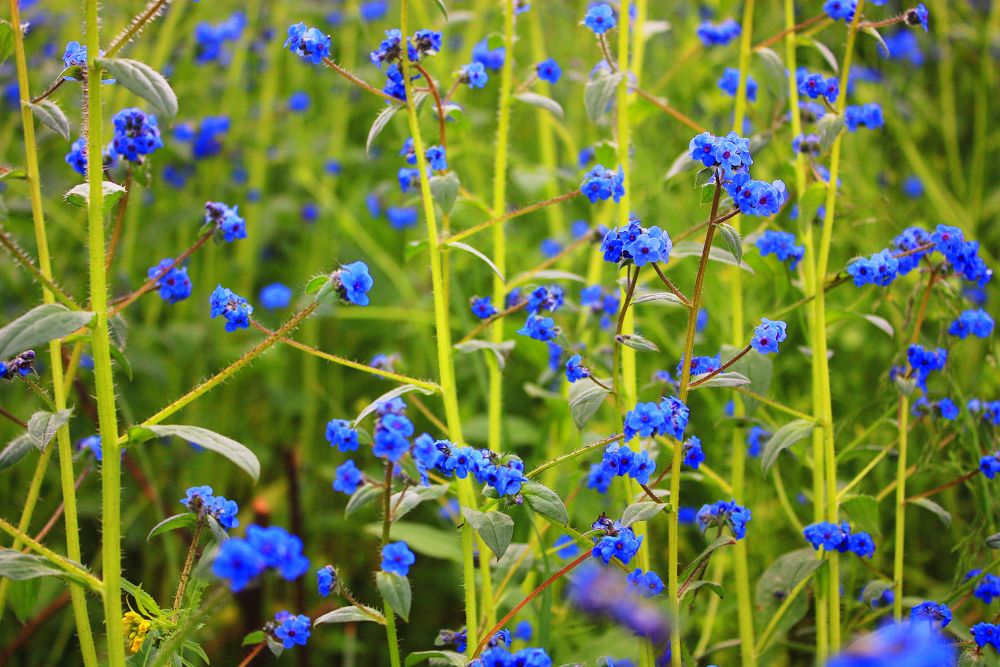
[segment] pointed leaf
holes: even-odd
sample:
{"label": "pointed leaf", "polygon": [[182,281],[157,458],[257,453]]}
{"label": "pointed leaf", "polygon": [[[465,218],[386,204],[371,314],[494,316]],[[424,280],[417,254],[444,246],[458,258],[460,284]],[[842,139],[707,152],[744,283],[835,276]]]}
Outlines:
{"label": "pointed leaf", "polygon": [[445,495],[449,489],[449,484],[438,484],[434,486],[409,488],[392,495],[390,499],[390,508],[392,508],[391,520],[395,521],[401,518],[424,501],[437,499]]}
{"label": "pointed leaf", "polygon": [[352,605],[339,608],[318,617],[313,621],[313,625],[329,623],[370,622],[375,622],[385,624],[381,614],[374,609],[366,608],[366,611],[362,611],[361,608]]}
{"label": "pointed leaf", "polygon": [[505,277],[499,269],[491,259],[479,250],[469,245],[462,242],[450,242],[447,246],[458,248],[477,257],[487,264],[492,271],[498,276],[501,282],[505,282]]}
{"label": "pointed leaf", "polygon": [[861,494],[848,497],[841,502],[841,506],[846,514],[855,524],[858,529],[877,535],[880,535],[878,500],[873,496]]}
{"label": "pointed leaf", "polygon": [[684,307],[684,302],[678,296],[671,292],[641,292],[632,299],[633,305],[643,303],[656,303],[666,305],[676,305]]}
{"label": "pointed leaf", "polygon": [[450,213],[456,201],[461,184],[458,175],[453,171],[446,174],[432,176],[429,181],[429,185],[431,190],[433,200],[442,210],[446,214]]}
{"label": "pointed leaf", "polygon": [[345,518],[351,516],[364,506],[370,503],[380,497],[382,492],[380,487],[370,484],[365,484],[358,489],[351,495],[345,508]]}
{"label": "pointed leaf", "polygon": [[53,565],[43,557],[32,554],[26,554],[14,549],[2,549],[0,553],[0,578],[5,578],[15,581],[19,581],[48,576],[62,577],[67,575],[66,571]]}
{"label": "pointed leaf", "polygon": [[35,117],[47,127],[56,133],[66,141],[70,141],[70,124],[66,115],[60,107],[52,100],[44,100],[36,104],[27,103]]}
{"label": "pointed leaf", "polygon": [[733,536],[724,535],[716,539],[703,550],[683,571],[680,578],[683,581],[687,580],[695,571],[700,564],[710,558],[714,552],[721,548],[731,546],[736,544],[737,540]]}
{"label": "pointed leaf", "polygon": [[34,445],[41,451],[45,449],[55,436],[58,429],[67,424],[72,414],[73,409],[66,409],[53,413],[41,411],[33,414],[30,418],[28,424],[27,435]]}
{"label": "pointed leaf", "polygon": [[800,419],[787,424],[776,431],[765,445],[761,460],[762,471],[765,475],[777,460],[780,453],[811,434],[815,424],[809,420]]}
{"label": "pointed leaf", "polygon": [[488,341],[474,339],[461,343],[457,343],[454,347],[461,352],[466,353],[470,353],[479,350],[486,350],[492,352],[495,356],[498,365],[501,371],[504,370],[507,359],[517,343],[513,340],[504,341],[499,343]]}
{"label": "pointed leaf", "polygon": [[909,501],[909,502],[924,508],[934,513],[946,527],[950,527],[952,522],[952,515],[939,504],[929,498],[920,498]]}
{"label": "pointed leaf", "polygon": [[12,467],[33,450],[33,443],[26,433],[9,442],[0,453],[0,471]]}
{"label": "pointed leaf", "polygon": [[411,667],[431,660],[435,660],[434,664],[441,665],[446,665],[450,667],[465,667],[468,663],[467,657],[462,654],[450,651],[438,650],[431,650],[427,651],[415,652],[407,656],[404,663],[404,667]]}
{"label": "pointed leaf", "polygon": [[168,517],[153,527],[147,536],[147,542],[151,540],[152,538],[162,534],[183,528],[193,527],[197,522],[197,517],[193,514],[189,512]]}
{"label": "pointed leaf", "polygon": [[376,582],[378,590],[385,601],[403,620],[408,621],[411,606],[412,592],[408,578],[392,572],[379,571],[376,575]]}
{"label": "pointed leaf", "polygon": [[461,510],[465,518],[496,556],[498,560],[503,556],[513,537],[514,523],[513,519],[506,514],[497,511],[481,512],[466,507]]}
{"label": "pointed leaf", "polygon": [[129,440],[136,445],[153,437],[165,437],[172,436],[185,440],[222,455],[235,464],[250,476],[256,484],[260,475],[260,464],[255,454],[244,445],[227,437],[207,429],[195,426],[185,425],[166,425],[161,424],[157,425],[132,427],[129,431]]}
{"label": "pointed leaf", "polygon": [[[115,183],[108,181],[103,181],[102,186],[103,198],[102,202],[103,206],[103,211],[105,215],[112,210],[114,206],[124,195],[126,191],[124,187]],[[64,196],[65,200],[72,205],[84,208],[89,207],[90,189],[89,183],[82,183],[69,190]]]}
{"label": "pointed leaf", "polygon": [[530,92],[526,92],[515,95],[515,99],[546,110],[550,112],[559,119],[564,119],[564,111],[560,104],[554,100],[546,96]]}
{"label": "pointed leaf", "polygon": [[783,101],[788,93],[789,80],[786,67],[778,54],[774,51],[768,48],[758,48],[753,51],[758,55],[763,63],[765,75],[764,79],[769,89],[779,102]]}
{"label": "pointed leaf", "polygon": [[621,73],[614,74],[603,70],[590,79],[586,85],[584,96],[585,107],[589,118],[592,122],[597,122],[605,112],[618,86],[623,79]]}
{"label": "pointed leaf", "polygon": [[628,347],[640,351],[660,352],[657,345],[639,334],[622,334],[617,336],[615,340]]}
{"label": "pointed leaf", "polygon": [[584,379],[571,384],[569,388],[569,407],[574,424],[581,431],[604,402],[609,393],[607,389],[588,379]]}
{"label": "pointed leaf", "polygon": [[817,123],[817,130],[822,150],[826,150],[830,148],[838,136],[845,129],[845,122],[842,115],[829,113],[823,116]]}
{"label": "pointed leaf", "polygon": [[566,525],[569,520],[568,513],[563,502],[555,492],[541,484],[534,482],[527,482],[522,487],[521,494],[526,504],[537,513],[559,524]]}
{"label": "pointed leaf", "polygon": [[119,84],[131,91],[148,102],[153,113],[157,115],[160,120],[169,121],[176,117],[178,110],[178,104],[176,95],[164,77],[154,69],[144,63],[135,60],[115,58],[109,59],[99,58],[96,63],[102,68],[112,74]]}
{"label": "pointed leaf", "polygon": [[721,223],[719,226],[719,231],[729,251],[735,258],[738,264],[741,263],[743,254],[743,243],[741,235],[733,226],[728,223]]}
{"label": "pointed leaf", "polygon": [[651,501],[643,501],[628,505],[624,511],[620,522],[623,527],[628,527],[637,522],[642,521],[647,521],[663,511],[668,511],[669,505],[664,504]]}
{"label": "pointed leaf", "polygon": [[387,392],[378,397],[362,410],[352,423],[352,428],[356,428],[363,419],[376,410],[381,403],[392,399],[412,391],[419,391],[426,395],[433,393],[429,390],[417,386],[412,384],[405,384]]}
{"label": "pointed leaf", "polygon": [[85,311],[71,311],[59,304],[46,304],[37,307],[18,318],[0,330],[0,359],[7,360],[20,353],[39,346],[52,340],[63,338],[88,325],[93,318],[93,313]]}
{"label": "pointed leaf", "polygon": [[[751,380],[740,373],[734,372],[723,372],[715,375],[703,383],[697,385],[694,389],[699,389],[707,387],[729,387],[746,386],[751,384]],[[697,381],[699,376],[694,376],[691,381]]]}

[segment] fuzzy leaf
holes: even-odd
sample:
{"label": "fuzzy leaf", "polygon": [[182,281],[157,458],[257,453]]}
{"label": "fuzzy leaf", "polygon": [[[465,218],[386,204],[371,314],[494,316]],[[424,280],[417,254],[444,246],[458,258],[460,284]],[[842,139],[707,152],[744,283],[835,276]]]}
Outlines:
{"label": "fuzzy leaf", "polygon": [[942,522],[947,527],[951,527],[952,519],[951,513],[946,510],[939,504],[929,498],[919,498],[908,502],[924,508],[934,513]]}
{"label": "fuzzy leaf", "polygon": [[102,58],[97,60],[97,64],[114,76],[118,83],[148,102],[153,113],[157,115],[159,120],[169,121],[176,117],[178,110],[178,103],[176,95],[164,77],[154,69],[144,63],[135,60],[115,58],[109,59]]}
{"label": "fuzzy leaf", "polygon": [[681,596],[682,599],[702,588],[706,588],[722,599],[725,597],[725,588],[719,583],[707,580],[695,580],[686,586]]}
{"label": "fuzzy leaf", "polygon": [[774,464],[781,452],[810,435],[815,425],[812,421],[800,419],[789,423],[777,430],[766,444],[761,459],[762,470],[765,475]]}
{"label": "fuzzy leaf", "polygon": [[255,454],[243,444],[210,430],[198,426],[182,425],[159,425],[139,426],[129,429],[129,440],[135,445],[155,437],[165,437],[174,436],[220,454],[228,459],[249,475],[256,484],[260,475],[260,464]]}
{"label": "fuzzy leaf", "polygon": [[71,311],[59,304],[45,304],[32,309],[0,330],[0,359],[7,360],[20,353],[39,346],[52,340],[63,338],[88,325],[94,314],[86,311]]}
{"label": "fuzzy leaf", "polygon": [[0,20],[0,66],[14,53],[14,33],[13,28],[10,22],[5,20]]}
{"label": "fuzzy leaf", "polygon": [[550,112],[559,119],[564,119],[564,112],[562,106],[553,99],[546,96],[530,92],[526,92],[515,95],[515,99],[526,103],[536,107],[544,109]]}
{"label": "fuzzy leaf", "polygon": [[578,429],[581,431],[601,406],[609,393],[606,389],[589,380],[585,379],[571,384],[569,388],[569,407],[573,421]]}
{"label": "fuzzy leaf", "polygon": [[152,538],[162,534],[183,528],[192,527],[197,523],[197,517],[193,514],[189,512],[168,517],[153,527],[147,536],[147,542],[151,540]]}
{"label": "fuzzy leaf", "polygon": [[451,171],[443,175],[435,175],[430,178],[429,184],[434,202],[440,207],[445,214],[450,213],[456,201],[460,187],[460,180],[458,176],[455,172]]}
{"label": "fuzzy leaf", "polygon": [[33,414],[30,418],[28,424],[27,435],[34,445],[41,451],[45,449],[55,436],[58,429],[67,424],[72,414],[73,409],[66,409],[53,413],[41,411]]}
{"label": "fuzzy leaf", "polygon": [[859,529],[876,535],[880,535],[878,500],[873,496],[861,494],[845,498],[841,503],[843,510],[853,521]]}
{"label": "fuzzy leaf", "polygon": [[586,85],[584,96],[585,107],[589,118],[592,122],[597,122],[605,112],[618,86],[623,79],[620,73],[613,74],[606,71],[602,71],[590,79]]}
{"label": "fuzzy leaf", "polygon": [[475,256],[482,260],[499,278],[501,282],[506,282],[503,274],[491,259],[479,250],[469,245],[462,242],[451,242],[447,244],[450,247],[458,248]]}
{"label": "fuzzy leaf", "polygon": [[824,151],[830,148],[838,136],[845,129],[845,122],[842,115],[830,113],[823,116],[817,123],[817,131],[821,147]]}
{"label": "fuzzy leaf", "polygon": [[427,487],[418,487],[406,489],[390,496],[390,508],[394,508],[391,515],[391,521],[395,521],[401,518],[424,501],[437,499],[445,495],[449,489],[449,484],[438,484]]}
{"label": "fuzzy leaf", "polygon": [[776,52],[768,48],[758,48],[753,51],[760,57],[763,64],[765,74],[764,78],[769,90],[777,99],[779,103],[784,100],[787,95],[789,82],[786,68],[783,62]]}
{"label": "fuzzy leaf", "polygon": [[[118,184],[108,181],[103,181],[102,186],[103,199],[102,201],[104,214],[107,215],[118,201],[123,197],[126,191],[124,187]],[[85,208],[89,207],[90,191],[89,183],[83,183],[76,186],[70,190],[64,195],[64,199],[69,203],[78,207]]]}
{"label": "fuzzy leaf", "polygon": [[522,487],[521,494],[526,504],[537,513],[559,524],[565,525],[569,522],[568,512],[560,497],[552,490],[536,482],[527,482]]}
{"label": "fuzzy leaf", "polygon": [[480,512],[467,507],[462,509],[463,516],[479,535],[496,556],[498,560],[503,556],[513,537],[514,523],[513,519],[506,514],[498,511]]}
{"label": "fuzzy leaf", "polygon": [[678,296],[671,292],[641,292],[632,299],[632,304],[649,303],[657,303],[667,305],[676,305],[684,307],[685,305]]}
{"label": "fuzzy leaf", "polygon": [[0,453],[0,471],[4,470],[13,466],[33,450],[32,442],[27,434],[22,434],[9,442]]}
{"label": "fuzzy leaf", "polygon": [[642,521],[647,521],[663,511],[669,511],[669,505],[659,503],[652,501],[643,501],[631,504],[625,508],[620,522],[623,527],[628,527],[637,522]]}
{"label": "fuzzy leaf", "polygon": [[427,651],[415,652],[407,656],[404,663],[404,667],[411,667],[433,659],[435,665],[446,665],[450,667],[465,667],[468,663],[466,656],[452,651],[436,650],[431,650]]}
{"label": "fuzzy leaf", "polygon": [[385,601],[399,616],[408,622],[412,598],[412,591],[407,577],[391,572],[379,571],[376,575],[376,582],[378,590]]}
{"label": "fuzzy leaf", "polygon": [[632,333],[634,334],[625,334],[617,336],[615,340],[628,347],[640,351],[660,352],[658,346],[641,335]]}
{"label": "fuzzy leaf", "polygon": [[735,257],[737,264],[741,264],[743,253],[743,243],[741,235],[733,226],[728,223],[723,223],[719,225],[719,232],[731,254]]}
{"label": "fuzzy leaf", "polygon": [[26,554],[14,549],[2,549],[0,553],[0,578],[5,578],[15,581],[19,581],[48,576],[62,577],[68,575],[65,571],[53,565],[43,557],[32,554]]}
{"label": "fuzzy leaf", "polygon": [[495,356],[498,365],[501,371],[504,370],[507,359],[515,346],[515,340],[504,341],[499,343],[488,341],[474,339],[461,343],[457,343],[454,347],[459,351],[465,353],[470,353],[479,350],[484,350],[492,352]]}
{"label": "fuzzy leaf", "polygon": [[381,489],[377,486],[370,484],[365,484],[358,489],[351,495],[344,512],[345,518],[351,516],[364,506],[370,503],[381,496]]}
{"label": "fuzzy leaf", "polygon": [[368,613],[362,611],[359,607],[351,605],[339,608],[318,617],[313,621],[313,625],[317,625],[327,623],[371,622],[376,622],[384,625],[384,619],[380,620],[383,616],[374,609],[368,609]]}
{"label": "fuzzy leaf", "polygon": [[362,420],[377,409],[379,404],[412,391],[419,391],[427,396],[432,393],[431,391],[412,384],[405,384],[387,392],[378,397],[362,410],[352,423],[352,428],[356,429]]}
{"label": "fuzzy leaf", "polygon": [[680,578],[683,581],[687,580],[695,571],[700,564],[710,558],[714,552],[721,548],[734,545],[738,541],[733,537],[725,535],[716,539],[710,544],[692,561],[687,566],[683,571]]}
{"label": "fuzzy leaf", "polygon": [[[698,389],[706,387],[729,387],[746,386],[751,384],[751,380],[740,373],[734,372],[723,372],[715,375],[703,383],[697,385],[694,389]],[[698,376],[694,376],[693,380],[697,380]]]}
{"label": "fuzzy leaf", "polygon": [[70,124],[66,115],[60,107],[52,100],[44,100],[36,104],[27,103],[35,117],[47,127],[56,133],[66,141],[70,141]]}

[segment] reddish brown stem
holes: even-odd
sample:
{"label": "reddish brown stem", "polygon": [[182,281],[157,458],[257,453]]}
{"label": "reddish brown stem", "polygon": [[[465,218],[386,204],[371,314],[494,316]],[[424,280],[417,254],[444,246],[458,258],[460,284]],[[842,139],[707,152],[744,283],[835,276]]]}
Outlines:
{"label": "reddish brown stem", "polygon": [[446,131],[446,120],[443,102],[436,85],[433,80],[424,68],[418,63],[414,63],[415,69],[422,74],[428,82],[430,92],[434,98],[438,113],[439,137],[439,142],[442,148],[447,148]]}
{"label": "reddish brown stem", "polygon": [[255,646],[253,650],[239,663],[239,667],[247,667],[261,652],[266,645],[266,642],[261,642]]}
{"label": "reddish brown stem", "polygon": [[748,344],[742,351],[715,370],[710,372],[704,377],[695,382],[690,384],[689,388],[692,389],[698,387],[717,375],[729,368],[753,349]]}
{"label": "reddish brown stem", "polygon": [[214,229],[202,235],[194,244],[175,259],[171,265],[161,271],[152,278],[148,279],[139,289],[112,302],[113,308],[108,315],[113,316],[119,313],[138,299],[155,288],[160,279],[172,270],[179,266],[208,241],[214,235]]}

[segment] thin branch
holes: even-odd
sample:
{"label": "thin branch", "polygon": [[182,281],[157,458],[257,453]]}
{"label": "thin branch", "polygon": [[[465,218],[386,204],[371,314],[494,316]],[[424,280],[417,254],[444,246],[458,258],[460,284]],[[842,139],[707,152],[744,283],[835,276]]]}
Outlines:
{"label": "thin branch", "polygon": [[575,197],[581,194],[581,190],[577,189],[559,196],[509,212],[501,216],[491,219],[451,236],[440,239],[442,244],[449,244],[458,242],[502,222],[531,213],[551,205],[557,204]]}

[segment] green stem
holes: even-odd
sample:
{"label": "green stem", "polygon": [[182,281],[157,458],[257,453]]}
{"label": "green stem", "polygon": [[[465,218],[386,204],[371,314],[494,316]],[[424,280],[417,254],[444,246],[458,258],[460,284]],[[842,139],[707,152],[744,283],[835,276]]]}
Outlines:
{"label": "green stem", "polygon": [[108,317],[108,293],[105,268],[105,244],[103,186],[103,166],[100,158],[103,147],[103,127],[101,70],[96,61],[100,52],[99,21],[99,0],[86,0],[86,41],[90,62],[88,66],[85,117],[88,123],[87,132],[89,200],[88,205],[88,239],[90,291],[91,307],[95,314],[92,326],[92,347],[99,431],[102,444],[102,572],[104,583],[104,611],[107,637],[108,665],[122,667],[125,661],[122,625],[121,574],[121,447],[119,443],[113,372],[111,362]]}
{"label": "green stem", "polygon": [[507,221],[577,197],[582,193],[577,189],[549,199],[505,213],[467,229],[452,235],[445,239],[446,243],[453,243],[461,241],[484,230]]}
{"label": "green stem", "polygon": [[574,459],[587,453],[607,446],[612,443],[622,439],[623,435],[619,434],[584,446],[566,454],[553,459],[545,463],[540,465],[526,474],[529,479],[533,479],[544,471],[567,461]]}
{"label": "green stem", "polygon": [[[457,396],[446,288],[436,212],[428,178],[424,146],[414,102],[413,86],[410,80],[408,59],[404,57],[401,62],[406,95],[407,115],[417,161],[423,210],[427,229],[435,320],[440,385],[450,440],[456,443],[463,442],[461,421]],[[469,655],[478,642],[477,606],[475,582],[475,534],[467,521],[461,529],[466,625]],[[471,480],[467,477],[457,482],[460,505],[475,509],[476,500]],[[400,28],[404,42],[408,35],[408,0],[401,0],[400,15]]]}
{"label": "green stem", "polygon": [[[736,541],[733,554],[738,614],[738,623],[741,648],[741,663],[748,667],[756,667],[755,632],[753,620],[753,604],[749,579],[748,556],[748,539]],[[734,114],[734,131],[742,136],[747,106],[747,95],[746,86],[750,62],[755,0],[746,0],[744,6],[739,56],[739,75]],[[746,449],[741,429],[734,428],[731,435],[731,482],[734,500],[740,504],[746,504],[745,477]],[[730,297],[732,344],[737,348],[743,345],[745,322],[742,283],[742,270],[737,268],[731,271],[731,292]],[[745,409],[742,401],[735,401],[734,406],[734,416],[738,419],[744,415]],[[727,366],[749,352],[751,346],[747,346],[727,364]],[[733,216],[731,224],[739,233],[741,216]]]}
{"label": "green stem", "polygon": [[[813,307],[812,356],[816,366],[821,411],[818,416],[823,420],[823,460],[825,483],[826,521],[838,522],[838,512],[835,439],[834,435],[826,321],[825,291],[814,279],[813,284],[815,296]],[[836,210],[837,190],[836,184],[839,176],[841,151],[844,132],[836,137],[831,150],[829,183],[827,187],[826,210],[814,277],[825,276],[828,269],[831,242]],[[841,640],[840,605],[839,554],[834,552],[826,554],[829,562],[828,582],[829,622],[829,647],[833,652],[839,649]],[[859,0],[854,17],[849,27],[842,68],[840,85],[844,91],[847,86],[857,33],[857,27],[864,8],[864,0]],[[843,115],[846,104],[846,94],[837,99],[837,113]]]}
{"label": "green stem", "polygon": [[[19,541],[54,565],[66,572],[81,583],[85,583],[87,587],[97,594],[102,594],[104,590],[102,581],[78,564],[70,561],[39,543],[29,535],[0,517],[0,530]],[[120,626],[120,618],[116,623]]]}
{"label": "green stem", "polygon": [[895,530],[894,541],[893,570],[893,581],[894,593],[893,612],[894,618],[898,621],[902,619],[902,612],[903,578],[905,526],[907,461],[908,439],[909,397],[905,395],[901,395],[899,407],[899,439],[897,469]]}
{"label": "green stem", "polygon": [[[558,181],[557,176],[559,167],[553,125],[557,122],[548,110],[538,109],[536,113],[538,134],[538,144],[540,161],[548,177],[545,186],[546,197],[551,198],[558,196]],[[545,37],[543,33],[541,13],[536,11],[525,14],[529,23],[532,51],[534,60],[539,63],[546,58]],[[562,209],[558,207],[548,207],[546,211],[550,236],[557,237],[565,233],[565,221]],[[548,94],[551,87],[546,81],[536,81],[535,85]]]}
{"label": "green stem", "polygon": [[204,527],[204,519],[199,519],[194,531],[185,559],[185,561],[179,579],[178,587],[175,594],[172,608],[175,612],[179,610],[182,604],[185,591],[190,578],[199,543]]}
{"label": "green stem", "polygon": [[[51,293],[54,298],[71,310],[80,310],[80,306],[42,270],[35,266],[31,259],[8,232],[0,227],[0,243],[13,257],[18,263],[29,271],[42,285],[45,293]],[[33,190],[37,181],[32,179],[29,174],[29,187]],[[34,150],[35,142],[32,128],[30,143]],[[25,119],[22,111],[22,118],[26,123],[33,122],[33,118]],[[27,136],[25,140],[26,151],[28,150],[29,142]],[[30,109],[26,106],[21,107],[30,114]],[[32,191],[32,205],[34,208],[34,195]],[[34,159],[37,170],[37,154]],[[39,254],[41,254],[41,244],[39,244]],[[39,208],[39,216],[42,210]],[[38,238],[36,233],[36,243]]]}
{"label": "green stem", "polygon": [[[21,99],[21,113],[24,135],[27,175],[30,192],[33,222],[39,261],[39,274],[49,289],[43,289],[43,302],[52,304],[57,297],[73,310],[78,308],[71,298],[67,304],[59,289],[53,290],[52,271],[42,201],[39,164],[35,139],[33,114],[26,103],[30,98],[26,55],[21,31],[16,29],[13,33],[16,68]],[[66,545],[68,558],[75,562],[82,562],[70,434],[68,425],[64,425],[56,433],[66,530]],[[94,640],[86,605],[85,591],[79,586],[70,584],[71,603],[85,667],[94,667],[98,664]],[[57,411],[66,408],[66,391],[64,387],[62,350],[60,341],[50,341],[49,352],[53,389],[53,401]],[[53,449],[49,447],[40,457],[32,487],[36,501],[39,486]],[[20,25],[19,0],[10,0],[11,22],[15,27]],[[20,527],[25,531],[30,523],[31,511],[27,508],[35,503],[26,501]],[[4,597],[10,580],[4,580],[0,596],[0,617],[4,606]]]}
{"label": "green stem", "polygon": [[[382,549],[389,543],[392,511],[391,505],[392,487],[392,480],[394,465],[390,460],[386,465],[383,496],[383,516],[381,542]],[[390,605],[386,603],[383,610],[385,622],[391,667],[400,667],[400,658],[394,611]]]}

